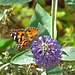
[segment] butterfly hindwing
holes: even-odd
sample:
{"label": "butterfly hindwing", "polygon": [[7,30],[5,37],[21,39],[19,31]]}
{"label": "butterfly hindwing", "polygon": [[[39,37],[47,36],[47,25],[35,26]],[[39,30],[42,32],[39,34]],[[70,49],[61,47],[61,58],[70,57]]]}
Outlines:
{"label": "butterfly hindwing", "polygon": [[32,41],[29,41],[26,39],[17,44],[15,46],[16,49],[22,49],[26,50],[27,49],[30,47],[31,47]]}
{"label": "butterfly hindwing", "polygon": [[26,46],[27,42],[26,38],[25,40],[24,40],[17,44],[15,46],[16,49],[22,49]]}

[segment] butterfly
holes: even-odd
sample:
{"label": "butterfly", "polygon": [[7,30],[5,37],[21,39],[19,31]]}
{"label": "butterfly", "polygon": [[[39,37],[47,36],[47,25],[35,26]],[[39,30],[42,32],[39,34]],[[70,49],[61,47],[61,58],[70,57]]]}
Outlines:
{"label": "butterfly", "polygon": [[13,37],[11,38],[17,42],[17,44],[15,46],[16,49],[28,49],[31,45],[33,41],[37,36],[39,33],[39,29],[34,27],[29,27],[25,29],[11,29],[10,32],[10,36]]}

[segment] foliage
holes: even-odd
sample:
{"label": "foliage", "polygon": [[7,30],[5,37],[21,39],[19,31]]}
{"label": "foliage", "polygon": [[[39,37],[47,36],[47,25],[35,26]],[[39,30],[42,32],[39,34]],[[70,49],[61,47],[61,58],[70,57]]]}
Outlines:
{"label": "foliage", "polygon": [[[31,26],[29,27],[38,27],[38,23],[41,23],[39,24],[43,25],[43,28],[44,26],[47,30],[50,36],[51,34],[50,30],[51,32],[51,17],[47,14],[49,13],[45,12],[46,11],[42,8],[39,8],[41,7],[37,4],[36,8],[35,9],[34,13],[32,17],[29,25]],[[40,13],[40,11],[41,11],[41,12]]]}
{"label": "foliage", "polygon": [[11,59],[10,63],[22,65],[25,64],[29,64],[34,63],[33,59],[33,55],[31,51],[32,50],[26,50],[28,51],[24,51],[18,54]]}
{"label": "foliage", "polygon": [[0,5],[9,5],[21,3],[26,3],[32,1],[30,0],[18,0],[20,1],[12,0],[14,1],[6,0],[0,0]]}
{"label": "foliage", "polygon": [[65,3],[70,6],[73,11],[75,11],[74,8],[75,10],[75,0],[65,0]]}
{"label": "foliage", "polygon": [[74,58],[75,51],[75,47],[68,46],[63,48],[62,47],[62,52],[63,54],[61,60],[68,61],[75,61],[75,56]]}
{"label": "foliage", "polygon": [[[66,32],[64,36],[60,38],[59,37],[60,44],[64,45],[62,46],[68,46],[66,45],[70,46],[74,46],[75,48],[75,38],[74,27],[72,25],[70,28],[66,28]],[[61,39],[63,39],[62,43],[61,40]]]}
{"label": "foliage", "polygon": [[[4,0],[0,0],[0,5],[10,5],[8,6],[1,6],[0,22],[0,40],[0,74],[3,75],[11,74],[14,75],[34,75],[32,74],[39,75],[62,75],[62,71],[64,75],[65,73],[65,71],[70,73],[70,75],[74,75],[75,69],[75,37],[75,29],[73,25],[75,24],[74,19],[75,21],[75,12],[73,12],[68,9],[64,8],[59,8],[58,6],[57,19],[58,35],[57,40],[58,38],[59,42],[62,46],[61,51],[62,49],[62,56],[61,61],[58,65],[52,66],[51,66],[47,69],[43,70],[43,68],[40,68],[33,60],[33,55],[31,49],[27,49],[26,51],[20,50],[15,50],[14,45],[15,47],[16,42],[10,39],[9,34],[7,29],[16,28],[14,29],[21,28],[25,28],[29,26],[31,27],[35,27],[39,29],[40,33],[38,36],[38,37],[40,36],[47,35],[51,36],[51,16],[49,15],[51,11],[50,12],[51,7],[49,6],[50,5],[46,6],[46,0],[38,0],[33,2],[33,6],[31,7],[27,5],[29,4],[19,4],[17,3],[26,3],[32,1],[30,0],[21,0],[17,1],[13,0],[14,1]],[[68,1],[74,2],[72,1],[74,0],[65,0],[66,4],[68,4]],[[70,9],[74,9],[74,5],[73,7]],[[5,31],[7,31],[8,32],[4,34]],[[18,4],[17,5],[12,5],[14,4]],[[32,8],[35,7],[35,9],[35,10]],[[40,4],[37,4],[36,3],[37,2]],[[34,5],[36,4],[36,7]],[[12,9],[9,8],[12,7]],[[6,37],[7,36],[9,37]]]}
{"label": "foliage", "polygon": [[[11,6],[15,9],[13,10],[16,16],[16,19],[19,21],[21,21],[21,23],[24,27],[28,27],[29,26],[30,18],[28,17],[31,17],[34,11],[31,7],[30,9],[29,7],[22,4],[16,4],[18,5],[13,5]],[[20,10],[21,8],[21,12]]]}
{"label": "foliage", "polygon": [[0,15],[0,21],[6,14],[7,10],[5,10],[3,14]]}

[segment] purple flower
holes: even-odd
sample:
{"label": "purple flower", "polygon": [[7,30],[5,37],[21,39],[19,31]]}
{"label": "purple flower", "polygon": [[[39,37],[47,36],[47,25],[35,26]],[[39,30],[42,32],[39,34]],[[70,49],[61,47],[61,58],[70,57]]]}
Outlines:
{"label": "purple flower", "polygon": [[62,53],[60,49],[61,47],[58,42],[59,41],[56,41],[51,38],[47,35],[48,36],[43,36],[42,38],[42,36],[38,38],[38,41],[33,41],[32,46],[32,50],[34,62],[35,61],[39,67],[43,67],[43,69],[47,69],[50,65],[51,66],[59,64],[61,57],[61,56]]}

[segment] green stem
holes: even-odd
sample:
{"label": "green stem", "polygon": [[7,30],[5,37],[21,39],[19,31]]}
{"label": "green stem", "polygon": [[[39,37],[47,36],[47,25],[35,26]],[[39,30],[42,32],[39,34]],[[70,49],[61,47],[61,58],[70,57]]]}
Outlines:
{"label": "green stem", "polygon": [[54,27],[54,39],[56,39],[57,35],[56,24],[56,23],[57,11],[58,0],[56,0],[55,5],[55,16]]}
{"label": "green stem", "polygon": [[51,12],[52,19],[51,30],[52,28],[51,33],[51,38],[56,39],[56,18],[57,10],[57,6],[58,0],[52,0],[52,14]]}
{"label": "green stem", "polygon": [[1,38],[1,33],[0,35],[0,40]]}

